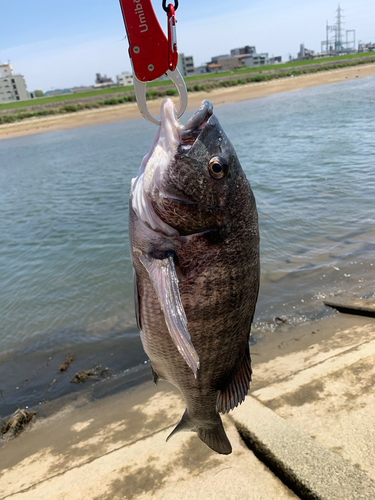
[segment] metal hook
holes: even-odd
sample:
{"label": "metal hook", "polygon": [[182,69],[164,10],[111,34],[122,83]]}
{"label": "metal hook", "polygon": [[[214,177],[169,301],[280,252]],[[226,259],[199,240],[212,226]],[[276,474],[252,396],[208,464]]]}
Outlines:
{"label": "metal hook", "polygon": [[[180,100],[180,104],[179,108],[177,112],[177,117],[180,118],[185,111],[187,106],[188,100],[188,96],[185,82],[177,67],[174,71],[168,70],[166,74],[174,84],[178,91]],[[141,113],[145,119],[154,124],[159,125],[162,123],[151,115],[148,109],[146,98],[146,83],[139,81],[134,75],[134,88],[138,106]]]}

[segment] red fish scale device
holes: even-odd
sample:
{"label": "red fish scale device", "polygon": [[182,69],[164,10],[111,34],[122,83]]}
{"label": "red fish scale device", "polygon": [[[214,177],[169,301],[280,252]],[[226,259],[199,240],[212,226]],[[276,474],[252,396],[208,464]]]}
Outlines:
{"label": "red fish scale device", "polygon": [[135,93],[140,111],[147,120],[156,124],[161,124],[148,111],[146,100],[146,83],[157,79],[166,74],[175,84],[180,96],[180,106],[177,117],[181,117],[187,106],[187,92],[185,83],[177,67],[178,57],[176,35],[175,7],[179,4],[165,6],[167,2],[163,1],[163,7],[168,17],[168,39],[164,33],[158,21],[150,0],[119,0],[123,16],[129,44],[129,54],[133,68]]}

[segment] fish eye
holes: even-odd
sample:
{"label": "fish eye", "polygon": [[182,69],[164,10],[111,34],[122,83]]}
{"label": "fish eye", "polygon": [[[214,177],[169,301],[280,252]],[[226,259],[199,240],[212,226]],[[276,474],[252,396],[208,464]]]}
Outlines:
{"label": "fish eye", "polygon": [[214,157],[210,160],[209,167],[209,172],[211,176],[215,179],[220,179],[224,177],[226,175],[228,171],[228,167],[226,163],[219,157]]}

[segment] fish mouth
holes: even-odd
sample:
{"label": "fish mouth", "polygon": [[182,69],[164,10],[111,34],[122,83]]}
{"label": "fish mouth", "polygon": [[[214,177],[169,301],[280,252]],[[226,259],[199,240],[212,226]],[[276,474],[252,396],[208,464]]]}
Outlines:
{"label": "fish mouth", "polygon": [[213,113],[213,106],[211,102],[207,100],[203,100],[199,108],[195,113],[188,121],[184,126],[180,127],[178,131],[181,145],[185,146],[188,145],[192,146],[195,142],[201,132],[205,127],[209,119]]}
{"label": "fish mouth", "polygon": [[[185,125],[181,125],[177,117],[177,111],[173,102],[169,97],[162,102],[160,115],[161,117],[161,123],[157,137],[152,147],[151,156],[158,155],[160,159],[163,159],[158,167],[153,169],[153,183],[160,195],[170,200],[191,205],[197,203],[193,200],[180,192],[173,195],[169,192],[166,180],[166,173],[170,164],[173,160],[177,153],[182,154],[188,154],[202,131],[204,129],[213,113],[213,106],[211,102],[207,100],[203,100],[199,108]],[[160,165],[164,164],[164,168]]]}
{"label": "fish mouth", "polygon": [[177,112],[173,102],[171,99],[168,98],[163,101],[161,108],[161,135],[170,136],[168,142],[172,144],[173,142],[178,141],[182,147],[188,150],[195,142],[199,135],[206,125],[213,112],[213,106],[211,102],[207,100],[203,100],[199,108],[185,125],[181,125],[177,117]]}

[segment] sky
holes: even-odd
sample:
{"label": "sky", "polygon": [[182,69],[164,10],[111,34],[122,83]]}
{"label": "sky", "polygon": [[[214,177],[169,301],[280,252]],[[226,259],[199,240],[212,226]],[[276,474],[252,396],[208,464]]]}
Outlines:
{"label": "sky", "polygon": [[[115,81],[117,74],[132,71],[127,51],[128,47],[122,16],[118,0],[65,0],[61,3],[54,0],[22,0],[14,1],[0,0],[0,63],[11,62],[15,73],[24,75],[29,91],[94,85],[96,73],[106,74]],[[255,45],[258,52],[268,52],[270,56],[281,56],[286,62],[291,54],[295,58],[302,42],[311,50],[320,51],[321,41],[325,39],[326,21],[334,25],[338,4],[336,0],[238,0],[180,0],[176,14],[178,50],[186,55],[193,55],[195,66],[208,62],[212,56],[229,53],[232,48],[248,45]],[[356,41],[375,42],[375,0],[344,0],[340,3],[344,16],[344,29],[356,29]],[[167,23],[161,0],[151,0],[163,30]]]}

